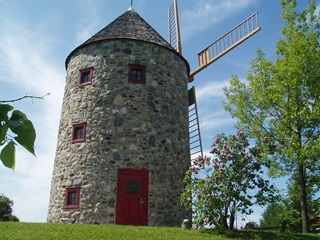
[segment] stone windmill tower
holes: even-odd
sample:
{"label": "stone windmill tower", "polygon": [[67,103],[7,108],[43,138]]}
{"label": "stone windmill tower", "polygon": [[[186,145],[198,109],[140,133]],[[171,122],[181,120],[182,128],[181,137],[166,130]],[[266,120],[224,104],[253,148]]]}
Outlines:
{"label": "stone windmill tower", "polygon": [[161,226],[178,226],[188,215],[180,204],[179,198],[184,188],[183,180],[190,163],[188,116],[188,90],[189,64],[184,58],[132,9],[129,10],[70,53],[66,60],[67,75],[52,180],[48,218],[48,222],[58,222],[144,225]]}

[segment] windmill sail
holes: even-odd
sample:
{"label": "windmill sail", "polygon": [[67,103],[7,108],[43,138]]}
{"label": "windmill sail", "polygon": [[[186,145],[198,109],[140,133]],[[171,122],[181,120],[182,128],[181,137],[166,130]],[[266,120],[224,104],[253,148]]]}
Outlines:
{"label": "windmill sail", "polygon": [[200,128],[198,115],[197,104],[196,100],[195,87],[193,87],[188,91],[189,105],[189,132],[190,152],[191,160],[197,159],[199,155],[203,156],[202,144],[201,141]]}
{"label": "windmill sail", "polygon": [[169,17],[169,35],[170,43],[173,48],[175,48],[178,53],[182,54],[181,42],[180,37],[180,31],[179,24],[178,11],[177,0],[174,0],[174,1],[171,6],[170,6],[168,15]]}
{"label": "windmill sail", "polygon": [[258,22],[258,12],[256,12],[241,23],[235,27],[227,33],[215,41],[207,47],[198,53],[199,67],[190,73],[189,82],[192,82],[195,74],[196,74],[218,59],[238,45],[253,35],[261,29]]}

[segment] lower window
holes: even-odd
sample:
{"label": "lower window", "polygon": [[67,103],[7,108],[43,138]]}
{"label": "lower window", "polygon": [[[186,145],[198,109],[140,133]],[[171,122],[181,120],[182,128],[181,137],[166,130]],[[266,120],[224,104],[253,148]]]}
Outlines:
{"label": "lower window", "polygon": [[86,123],[83,123],[79,124],[73,125],[72,134],[72,143],[83,142],[85,141],[86,129]]}
{"label": "lower window", "polygon": [[66,188],[66,192],[65,207],[67,209],[74,209],[79,208],[80,194],[80,187],[73,187],[71,188]]}

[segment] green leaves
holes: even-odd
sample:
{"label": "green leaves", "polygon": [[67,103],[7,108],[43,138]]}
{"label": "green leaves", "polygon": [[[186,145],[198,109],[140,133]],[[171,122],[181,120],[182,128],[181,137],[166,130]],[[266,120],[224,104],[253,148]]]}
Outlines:
{"label": "green leaves", "polygon": [[35,130],[31,121],[27,119],[26,115],[20,111],[16,110],[12,113],[12,117],[11,117],[9,122],[11,131],[18,135],[17,136],[13,138],[22,146],[27,150],[34,155],[35,155],[34,150],[34,144],[36,136]]}
{"label": "green leaves", "polygon": [[15,166],[15,152],[16,152],[14,143],[11,140],[2,150],[0,154],[0,158],[5,166],[14,170]]}
{"label": "green leaves", "polygon": [[0,124],[0,146],[4,144],[5,142],[6,135],[9,127],[9,124],[7,124],[1,125],[1,122]]}
{"label": "green leaves", "polygon": [[5,120],[8,120],[8,112],[12,111],[14,109],[11,105],[5,104],[0,104],[0,118],[1,122],[3,120],[7,121]]}
{"label": "green leaves", "polygon": [[[295,12],[296,1],[290,0],[282,0],[284,29],[286,30],[282,37],[278,42],[276,49],[277,58],[274,62],[267,60],[265,55],[261,50],[257,50],[257,57],[251,62],[251,68],[248,72],[246,84],[242,82],[234,75],[230,82],[230,87],[224,89],[227,98],[222,105],[238,122],[237,127],[246,131],[252,138],[260,139],[266,136],[276,141],[282,146],[275,154],[273,160],[281,165],[302,162],[309,162],[318,157],[320,153],[318,145],[320,140],[319,134],[320,96],[318,88],[320,75],[320,50],[319,46],[320,26],[320,18],[316,16],[314,1],[310,1],[307,10],[301,13]],[[291,168],[287,173],[290,174]]]}
{"label": "green leaves", "polygon": [[320,172],[316,166],[320,155],[320,123],[319,119],[320,111],[320,101],[319,83],[320,73],[319,69],[320,63],[320,49],[319,45],[320,27],[320,14],[316,12],[316,5],[314,0],[310,0],[307,9],[299,13],[296,10],[297,0],[280,0],[283,9],[282,16],[282,38],[278,41],[275,52],[277,57],[274,62],[266,60],[264,53],[259,50],[256,57],[251,64],[251,69],[248,73],[246,84],[241,83],[237,77],[233,76],[229,87],[224,89],[227,99],[224,103],[224,107],[232,116],[238,120],[238,127],[244,130],[253,138],[258,140],[267,137],[276,142],[279,146],[270,157],[269,174],[278,176],[284,173],[289,176],[297,172],[300,166],[305,167],[304,171],[299,171],[300,187],[301,212],[304,232],[308,232],[308,217],[306,205],[306,194],[302,191],[306,184],[306,178],[314,176],[318,177]]}
{"label": "green leaves", "polygon": [[[276,199],[276,189],[269,181],[262,178],[263,172],[262,168],[264,161],[264,157],[269,154],[269,151],[265,152],[259,147],[251,147],[247,135],[242,131],[237,131],[235,135],[226,136],[225,134],[220,134],[215,137],[210,153],[213,154],[211,158],[198,156],[200,158],[192,160],[192,165],[187,172],[185,179],[186,187],[185,191],[181,196],[181,202],[186,209],[193,212],[193,222],[198,229],[210,223],[219,228],[232,230],[234,227],[235,216],[236,212],[249,215],[253,212],[252,206],[257,204],[262,206]],[[273,143],[265,137],[264,144]]]}
{"label": "green leaves", "polygon": [[[5,166],[14,170],[15,166],[15,151],[16,153],[15,145],[19,144],[32,154],[35,155],[34,147],[34,143],[36,138],[36,133],[34,127],[32,123],[22,111],[16,110],[13,111],[9,119],[8,113],[14,109],[11,105],[4,104],[0,104],[0,146],[6,145],[2,149],[0,155],[0,159]],[[8,134],[9,129],[15,136],[10,136],[13,134]]]}

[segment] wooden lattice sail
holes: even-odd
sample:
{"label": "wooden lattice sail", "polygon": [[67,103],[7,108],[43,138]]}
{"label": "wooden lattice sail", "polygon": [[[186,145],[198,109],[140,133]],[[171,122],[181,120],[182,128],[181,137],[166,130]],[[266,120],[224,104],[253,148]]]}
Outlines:
{"label": "wooden lattice sail", "polygon": [[256,12],[224,35],[212,43],[207,47],[198,53],[199,66],[194,70],[190,73],[189,82],[193,81],[195,74],[196,74],[214,62],[234,48],[252,36],[256,33],[261,29],[258,22],[258,12]]}

